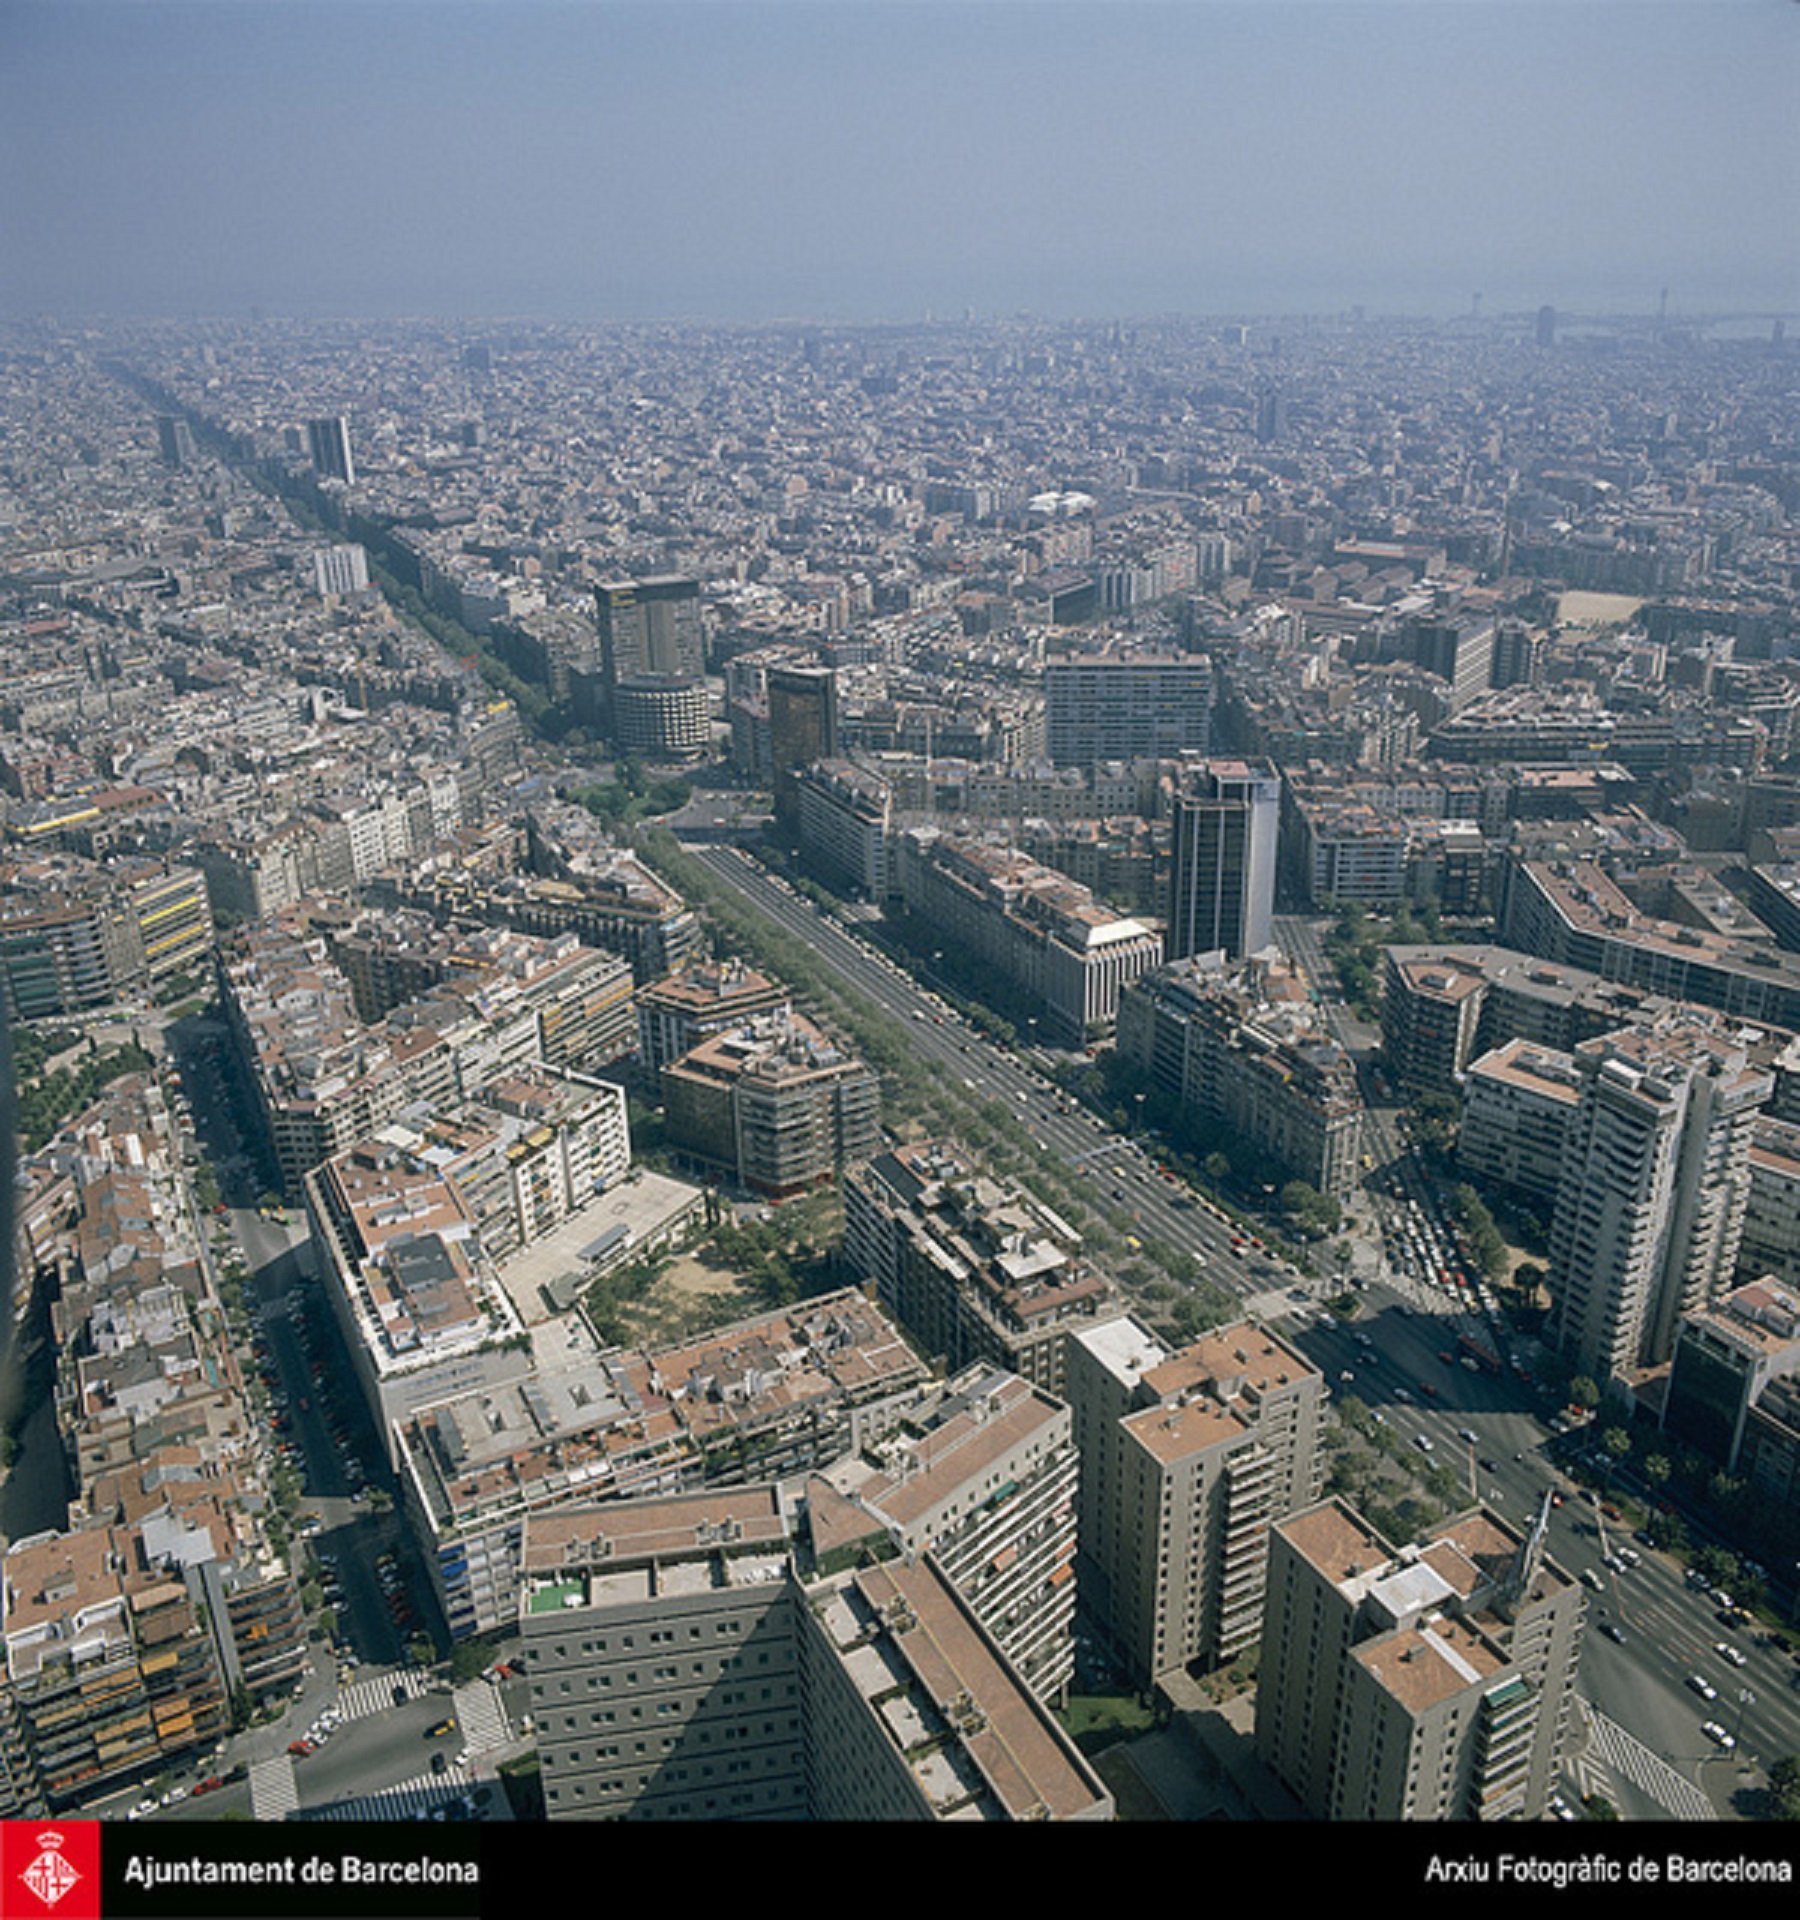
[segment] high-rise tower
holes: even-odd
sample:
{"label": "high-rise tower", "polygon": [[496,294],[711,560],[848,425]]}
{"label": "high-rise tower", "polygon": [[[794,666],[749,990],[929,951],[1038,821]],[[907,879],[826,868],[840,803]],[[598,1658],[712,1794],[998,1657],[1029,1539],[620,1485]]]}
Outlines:
{"label": "high-rise tower", "polygon": [[193,462],[196,450],[191,428],[186,420],[176,416],[163,415],[157,417],[157,425],[160,455],[164,464],[172,468],[184,468]]}
{"label": "high-rise tower", "polygon": [[705,641],[699,581],[681,576],[659,576],[603,582],[596,589],[602,685],[606,707],[605,723],[609,731],[617,728],[614,694],[622,682],[653,676],[676,680],[699,680],[705,669]]}
{"label": "high-rise tower", "polygon": [[1541,1528],[1522,1535],[1489,1509],[1476,1507],[1397,1552],[1351,1508],[1333,1500],[1274,1525],[1271,1533],[1256,1709],[1256,1751],[1313,1817],[1334,1820],[1542,1819],[1572,1728],[1583,1606],[1582,1589],[1544,1553]]}
{"label": "high-rise tower", "polygon": [[1557,1342],[1579,1370],[1602,1383],[1670,1358],[1679,1316],[1712,1305],[1732,1284],[1749,1185],[1748,1153],[1756,1113],[1773,1092],[1772,1076],[1751,1064],[1741,1044],[1694,1022],[1660,1029],[1629,1029],[1586,1043],[1573,1054],[1583,1089],[1568,1126],[1550,1245],[1550,1280]]}
{"label": "high-rise tower", "polygon": [[1165,958],[1172,960],[1222,949],[1231,960],[1240,960],[1270,944],[1280,807],[1280,777],[1272,764],[1217,760],[1203,764],[1176,802],[1172,881]]}
{"label": "high-rise tower", "polygon": [[341,416],[312,419],[306,425],[309,455],[315,469],[323,476],[340,480],[347,485],[355,485],[355,472],[347,420]]}
{"label": "high-rise tower", "polygon": [[776,819],[786,828],[798,831],[799,793],[795,776],[818,760],[836,758],[839,751],[836,671],[821,665],[770,666],[766,678]]}

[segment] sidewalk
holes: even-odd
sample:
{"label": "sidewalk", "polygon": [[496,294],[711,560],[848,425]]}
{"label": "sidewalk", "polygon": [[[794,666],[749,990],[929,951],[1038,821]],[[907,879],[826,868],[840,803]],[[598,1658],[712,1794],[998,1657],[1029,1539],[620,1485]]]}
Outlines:
{"label": "sidewalk", "polygon": [[1122,1755],[1171,1820],[1295,1821],[1303,1817],[1297,1802],[1256,1757],[1254,1749],[1254,1693],[1240,1694],[1220,1707],[1197,1681],[1176,1673],[1161,1684],[1173,1710],[1167,1730],[1131,1742]]}

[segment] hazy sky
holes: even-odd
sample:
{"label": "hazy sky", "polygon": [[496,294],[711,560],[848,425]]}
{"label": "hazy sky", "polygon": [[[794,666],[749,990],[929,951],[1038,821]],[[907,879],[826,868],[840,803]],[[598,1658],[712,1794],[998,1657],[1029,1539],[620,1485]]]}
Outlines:
{"label": "hazy sky", "polygon": [[1648,310],[1667,286],[1671,311],[1800,311],[1800,4],[1788,0],[900,0],[209,0],[0,0],[0,307],[15,313],[471,315],[912,318],[926,310],[1097,315],[1342,309],[1449,313],[1529,307]]}

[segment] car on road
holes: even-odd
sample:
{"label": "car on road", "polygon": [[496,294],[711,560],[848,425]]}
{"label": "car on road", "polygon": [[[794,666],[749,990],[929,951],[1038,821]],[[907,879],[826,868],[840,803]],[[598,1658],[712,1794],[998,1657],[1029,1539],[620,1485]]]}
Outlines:
{"label": "car on road", "polygon": [[1717,1698],[1717,1689],[1699,1673],[1692,1673],[1687,1678],[1687,1686],[1702,1698],[1710,1702]]}
{"label": "car on road", "polygon": [[1701,1731],[1721,1749],[1727,1751],[1734,1750],[1737,1743],[1735,1737],[1725,1730],[1722,1725],[1714,1721],[1709,1721],[1702,1724]]}
{"label": "car on road", "polygon": [[1458,1430],[1458,1438],[1468,1444],[1476,1444],[1477,1436],[1473,1430],[1466,1428]]}
{"label": "car on road", "polygon": [[1746,1663],[1746,1656],[1739,1648],[1725,1641],[1715,1643],[1714,1650],[1719,1656],[1735,1667],[1742,1668]]}
{"label": "car on road", "polygon": [[1627,1637],[1623,1629],[1615,1621],[1608,1620],[1601,1622],[1601,1630],[1609,1639],[1618,1644],[1625,1644]]}

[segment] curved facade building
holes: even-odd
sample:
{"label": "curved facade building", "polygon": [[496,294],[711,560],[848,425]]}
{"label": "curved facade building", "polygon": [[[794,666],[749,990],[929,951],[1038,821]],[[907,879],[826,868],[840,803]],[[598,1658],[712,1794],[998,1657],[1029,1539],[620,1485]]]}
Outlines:
{"label": "curved facade building", "polygon": [[638,676],[619,682],[613,693],[614,740],[620,751],[664,759],[697,759],[705,756],[710,746],[710,700],[704,679],[675,676]]}

